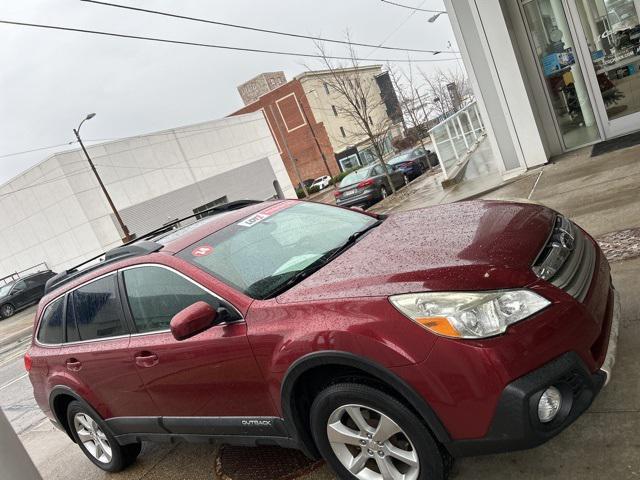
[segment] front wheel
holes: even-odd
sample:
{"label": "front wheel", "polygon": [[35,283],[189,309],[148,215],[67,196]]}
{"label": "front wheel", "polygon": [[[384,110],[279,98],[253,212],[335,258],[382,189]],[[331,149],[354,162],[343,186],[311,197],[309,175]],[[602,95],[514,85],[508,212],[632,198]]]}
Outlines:
{"label": "front wheel", "polygon": [[105,423],[77,401],[73,401],[69,405],[67,412],[67,420],[74,439],[85,455],[98,467],[109,472],[119,472],[134,462],[141,450],[141,442],[124,445],[120,445],[110,431]]}
{"label": "front wheel", "polygon": [[313,437],[320,452],[330,466],[341,480],[367,480],[371,479],[390,480],[442,480],[446,478],[447,463],[430,432],[417,416],[396,399],[376,389],[364,385],[345,383],[331,386],[320,393],[315,399],[311,408],[311,428]]}
{"label": "front wheel", "polygon": [[0,308],[0,318],[5,319],[10,317],[15,313],[15,309],[13,305],[9,304],[6,304],[1,307]]}

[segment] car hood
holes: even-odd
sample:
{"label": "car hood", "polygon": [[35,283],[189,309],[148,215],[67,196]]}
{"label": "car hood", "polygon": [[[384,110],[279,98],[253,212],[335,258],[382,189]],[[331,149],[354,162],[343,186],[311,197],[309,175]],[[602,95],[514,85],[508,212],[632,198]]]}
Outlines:
{"label": "car hood", "polygon": [[381,296],[420,291],[457,290],[482,290],[521,287],[533,282],[536,278],[531,270],[531,265],[547,240],[556,215],[554,211],[539,205],[490,201],[472,201],[392,214],[379,226],[371,231],[343,254],[296,286],[279,296],[278,301],[283,303],[368,296]]}

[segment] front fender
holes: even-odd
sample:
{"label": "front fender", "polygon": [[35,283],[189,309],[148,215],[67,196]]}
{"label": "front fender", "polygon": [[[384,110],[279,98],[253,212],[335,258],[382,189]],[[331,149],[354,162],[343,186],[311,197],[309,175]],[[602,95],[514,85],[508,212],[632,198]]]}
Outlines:
{"label": "front fender", "polygon": [[300,358],[291,365],[282,379],[280,397],[282,408],[283,416],[291,437],[308,452],[314,452],[313,442],[305,431],[303,420],[297,417],[295,405],[296,399],[294,394],[297,383],[304,374],[312,369],[323,366],[344,366],[361,371],[383,383],[413,408],[430,429],[438,441],[446,445],[452,440],[450,436],[437,415],[424,398],[419,395],[412,387],[393,371],[366,358],[361,357],[350,352],[336,351],[323,351],[308,354]]}

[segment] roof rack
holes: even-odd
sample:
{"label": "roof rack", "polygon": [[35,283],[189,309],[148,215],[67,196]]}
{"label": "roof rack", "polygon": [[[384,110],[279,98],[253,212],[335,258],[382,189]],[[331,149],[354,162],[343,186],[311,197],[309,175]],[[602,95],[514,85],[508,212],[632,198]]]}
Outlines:
{"label": "roof rack", "polygon": [[[59,273],[48,280],[45,285],[45,294],[75,279],[80,276],[114,262],[127,258],[144,255],[156,252],[163,248],[164,246],[155,242],[143,241],[133,245],[125,245],[115,248],[90,259],[72,268]],[[101,262],[79,271],[79,268],[91,262],[101,259],[103,256],[104,258]]]}
{"label": "roof rack", "polygon": [[[75,279],[80,276],[111,263],[128,258],[144,255],[156,252],[162,249],[164,245],[150,240],[173,230],[174,226],[185,220],[191,219],[197,216],[207,216],[213,213],[236,210],[244,207],[263,202],[255,200],[239,200],[210,208],[201,212],[171,222],[159,228],[138,237],[120,246],[91,258],[69,269],[59,273],[47,281],[45,285],[45,295],[57,288]],[[103,260],[87,268],[80,270],[83,266],[100,259]]]}
{"label": "roof rack", "polygon": [[173,230],[175,226],[186,220],[198,217],[205,217],[215,213],[237,210],[245,207],[264,202],[257,200],[239,200],[215,206],[203,211],[178,219],[172,221],[152,231],[137,237],[133,240],[124,244],[125,246],[128,245],[135,244],[141,240],[151,239]]}

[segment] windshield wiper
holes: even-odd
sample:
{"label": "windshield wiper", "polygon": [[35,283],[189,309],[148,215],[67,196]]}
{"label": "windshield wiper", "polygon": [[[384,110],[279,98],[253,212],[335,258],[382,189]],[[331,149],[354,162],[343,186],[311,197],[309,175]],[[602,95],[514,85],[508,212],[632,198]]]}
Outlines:
{"label": "windshield wiper", "polygon": [[267,298],[276,296],[285,291],[295,284],[299,282],[330,262],[353,245],[368,232],[382,223],[384,219],[382,218],[377,220],[373,223],[349,236],[347,240],[341,245],[327,252],[321,257],[291,277],[284,283],[269,293]]}

